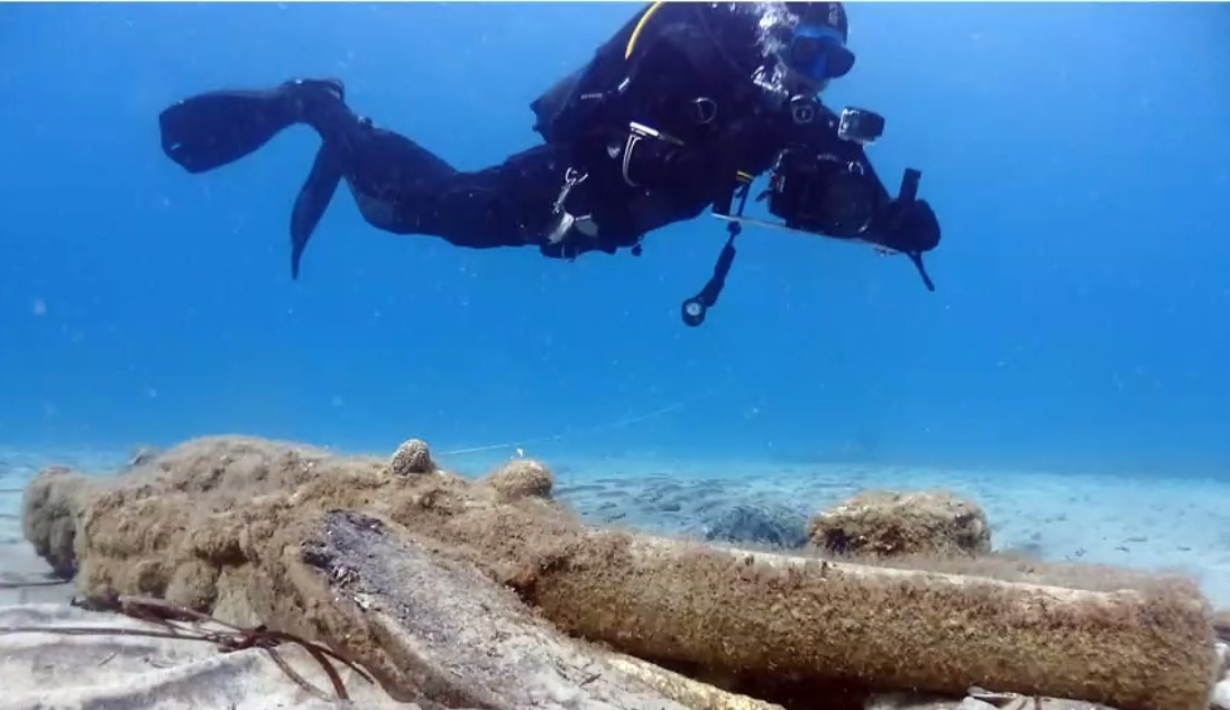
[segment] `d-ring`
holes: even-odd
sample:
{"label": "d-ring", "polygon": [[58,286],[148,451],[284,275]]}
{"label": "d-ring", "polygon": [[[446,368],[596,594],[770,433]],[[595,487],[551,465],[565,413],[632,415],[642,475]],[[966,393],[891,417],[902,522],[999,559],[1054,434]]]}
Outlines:
{"label": "d-ring", "polygon": [[718,111],[718,107],[715,101],[706,97],[700,97],[693,100],[690,105],[693,113],[692,117],[697,125],[707,125],[716,119]]}

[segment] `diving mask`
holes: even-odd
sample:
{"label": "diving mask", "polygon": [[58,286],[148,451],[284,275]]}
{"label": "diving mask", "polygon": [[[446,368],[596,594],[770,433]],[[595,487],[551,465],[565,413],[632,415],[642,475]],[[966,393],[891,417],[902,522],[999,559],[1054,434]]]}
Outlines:
{"label": "diving mask", "polygon": [[781,60],[792,71],[811,82],[819,84],[845,75],[852,69],[856,56],[846,48],[840,33],[835,29],[825,25],[801,24],[795,27],[781,54]]}

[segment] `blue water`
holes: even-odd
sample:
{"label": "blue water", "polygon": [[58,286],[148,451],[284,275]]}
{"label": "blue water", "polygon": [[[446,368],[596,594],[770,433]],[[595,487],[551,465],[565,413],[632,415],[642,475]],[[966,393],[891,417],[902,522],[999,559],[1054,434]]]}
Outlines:
{"label": "blue water", "polygon": [[340,190],[308,252],[301,281],[289,279],[288,211],[318,145],[310,129],[291,129],[249,159],[207,175],[188,176],[159,151],[156,114],[189,94],[222,87],[264,87],[294,76],[341,76],[353,108],[421,142],[461,168],[481,168],[536,141],[528,102],[590,55],[639,6],[626,4],[348,4],[0,5],[0,445],[18,450],[121,449],[136,443],[168,444],[202,434],[237,432],[382,452],[415,435],[443,451],[560,435],[543,445],[552,456],[632,455],[808,461],[846,460],[1120,470],[1151,476],[1230,475],[1230,6],[1222,4],[855,4],[848,7],[858,65],[825,99],[873,108],[888,118],[886,135],[870,154],[891,188],[907,165],[923,169],[921,192],[941,216],[945,240],[928,262],[939,291],[926,293],[907,261],[820,239],[750,229],[721,302],[699,330],[682,326],[677,306],[704,284],[725,235],[709,216],[650,235],[643,256],[590,254],[574,263],[545,260],[534,250],[465,251],[426,237],[397,237],[370,229]]}

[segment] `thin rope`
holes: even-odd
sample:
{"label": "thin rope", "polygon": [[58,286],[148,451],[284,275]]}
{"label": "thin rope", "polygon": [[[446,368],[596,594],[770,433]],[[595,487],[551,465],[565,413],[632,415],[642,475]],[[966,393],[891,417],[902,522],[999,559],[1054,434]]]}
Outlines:
{"label": "thin rope", "polygon": [[519,440],[510,442],[458,449],[444,452],[439,455],[444,456],[452,456],[465,455],[514,448],[519,449],[528,445],[562,440],[571,437],[586,435],[608,430],[621,428],[665,415],[682,409],[686,406],[684,402],[678,402],[644,414],[603,424],[572,432],[561,432],[547,436]]}

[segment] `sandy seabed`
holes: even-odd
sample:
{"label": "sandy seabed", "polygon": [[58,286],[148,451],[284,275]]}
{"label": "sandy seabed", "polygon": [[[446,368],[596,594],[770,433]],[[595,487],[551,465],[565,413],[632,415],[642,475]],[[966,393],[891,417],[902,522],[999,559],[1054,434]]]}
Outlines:
{"label": "sandy seabed", "polygon": [[[713,463],[652,460],[561,458],[545,460],[556,471],[554,496],[589,522],[680,536],[706,537],[737,509],[759,511],[751,528],[789,528],[859,492],[870,489],[901,491],[943,489],[981,504],[991,522],[995,550],[1019,550],[1044,560],[1101,563],[1144,570],[1177,572],[1196,579],[1215,606],[1230,602],[1230,546],[1217,509],[1220,501],[1230,500],[1230,482],[1199,480],[1168,481],[1113,476],[858,465],[785,465],[765,462]],[[17,632],[22,644],[7,646],[5,672],[23,674],[0,685],[30,680],[27,673],[98,656],[92,668],[108,667],[85,694],[54,682],[37,684],[40,702],[54,700],[57,707],[86,707],[113,690],[124,697],[124,707],[180,707],[157,700],[169,688],[183,684],[194,698],[206,686],[215,694],[206,705],[232,708],[247,707],[250,700],[306,707],[297,690],[287,687],[262,654],[232,654],[223,659],[172,645],[156,648],[116,641],[37,643]],[[20,510],[23,490],[37,471],[47,465],[67,465],[81,472],[103,475],[122,466],[125,457],[104,454],[0,452],[0,626],[73,626],[91,619],[63,604],[75,590],[46,576],[47,569],[23,537]],[[482,474],[500,459],[439,462],[464,474]],[[0,710],[28,706],[0,700]],[[338,489],[347,497],[355,490],[348,481]],[[191,496],[179,503],[193,508],[201,503]],[[322,480],[341,482],[331,470]],[[120,682],[125,668],[135,676]],[[156,504],[170,503],[158,493]]]}
{"label": "sandy seabed", "polygon": [[[992,543],[996,550],[1021,550],[1046,560],[1106,564],[1152,571],[1178,572],[1197,579],[1213,605],[1230,608],[1230,479],[1148,479],[1141,477],[1006,470],[928,468],[850,464],[713,463],[655,458],[585,459],[546,460],[556,473],[555,497],[595,524],[613,523],[647,531],[702,536],[712,522],[734,506],[759,506],[791,510],[803,520],[864,489],[912,490],[942,488],[974,500],[983,507],[992,526]],[[122,465],[128,454],[101,452],[46,452],[0,451],[0,582],[44,573],[47,567],[33,553],[21,534],[20,509],[21,491],[38,470],[49,465],[67,465],[84,472],[106,474]],[[498,456],[442,462],[460,472],[478,475],[501,461]],[[23,590],[24,600],[59,599],[69,587]],[[18,593],[0,589],[0,604],[16,602]]]}

